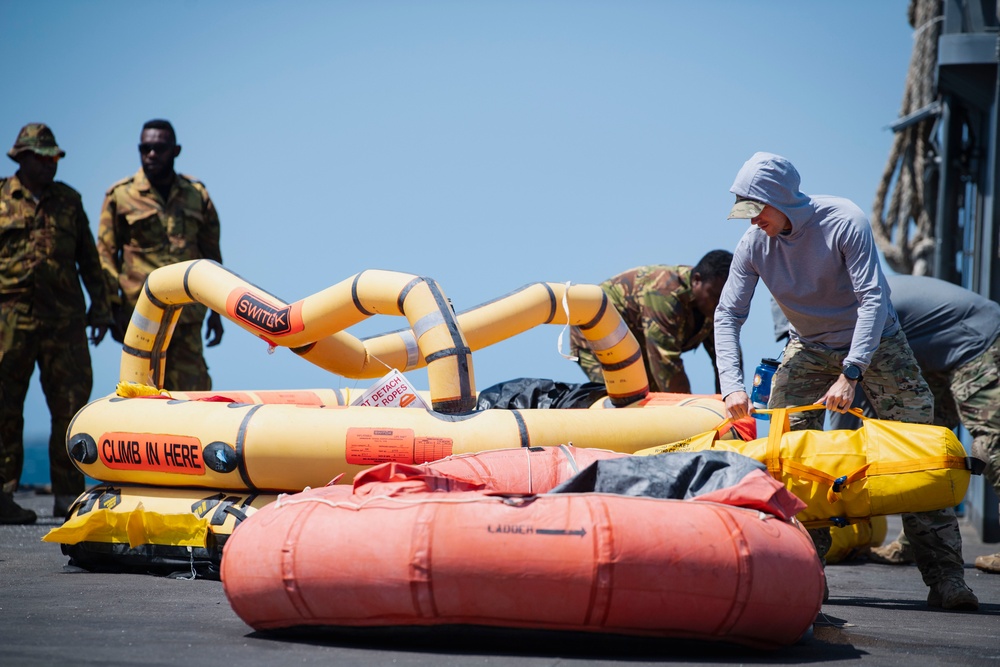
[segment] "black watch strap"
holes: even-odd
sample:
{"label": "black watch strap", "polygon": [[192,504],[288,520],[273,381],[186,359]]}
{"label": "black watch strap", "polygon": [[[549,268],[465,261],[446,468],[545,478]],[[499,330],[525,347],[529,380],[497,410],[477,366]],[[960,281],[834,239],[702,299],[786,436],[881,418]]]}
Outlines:
{"label": "black watch strap", "polygon": [[843,373],[846,378],[852,381],[860,381],[862,378],[862,371],[860,367],[849,363],[843,367]]}

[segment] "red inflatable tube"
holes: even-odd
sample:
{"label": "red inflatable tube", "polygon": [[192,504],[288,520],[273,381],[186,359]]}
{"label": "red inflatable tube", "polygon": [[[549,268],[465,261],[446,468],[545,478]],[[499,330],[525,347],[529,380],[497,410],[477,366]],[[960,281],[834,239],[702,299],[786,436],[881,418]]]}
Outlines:
{"label": "red inflatable tube", "polygon": [[335,485],[281,498],[255,514],[232,534],[226,546],[220,574],[233,611],[256,630],[311,626],[364,627],[455,624],[599,632],[731,641],[763,648],[793,644],[811,625],[821,606],[824,576],[811,541],[801,526],[760,511],[712,502],[666,500],[594,493],[512,496],[412,466],[380,466],[359,477],[355,489]]}

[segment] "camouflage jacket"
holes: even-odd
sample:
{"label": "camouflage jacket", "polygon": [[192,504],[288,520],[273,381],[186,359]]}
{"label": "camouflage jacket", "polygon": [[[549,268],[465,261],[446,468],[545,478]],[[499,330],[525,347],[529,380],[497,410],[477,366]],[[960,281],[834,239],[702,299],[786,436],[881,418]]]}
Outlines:
{"label": "camouflage jacket", "polygon": [[[134,307],[147,276],[156,268],[183,261],[205,258],[221,263],[220,224],[216,210],[203,184],[184,175],[177,174],[166,202],[150,183],[141,168],[137,173],[114,184],[106,193],[100,216],[97,244],[102,266],[114,291],[111,296],[113,303],[123,303],[130,312]],[[205,318],[205,308],[201,305],[184,307],[179,322],[199,322]]]}
{"label": "camouflage jacket", "polygon": [[[37,201],[15,175],[0,179],[0,302],[13,305],[19,313],[29,319],[50,320],[88,317],[88,323],[94,325],[109,324],[111,320],[107,293],[93,236],[79,193],[62,182],[53,182]],[[80,282],[81,277],[90,297],[91,307],[89,316]]]}
{"label": "camouflage jacket", "polygon": [[[637,340],[642,350],[651,391],[690,393],[690,383],[684,369],[680,354],[703,345],[715,366],[714,328],[712,319],[704,317],[696,308],[691,290],[691,266],[650,265],[635,268],[617,275],[600,284]],[[587,343],[577,331],[573,331],[573,344],[585,347]],[[716,374],[716,391],[718,391],[718,379]]]}

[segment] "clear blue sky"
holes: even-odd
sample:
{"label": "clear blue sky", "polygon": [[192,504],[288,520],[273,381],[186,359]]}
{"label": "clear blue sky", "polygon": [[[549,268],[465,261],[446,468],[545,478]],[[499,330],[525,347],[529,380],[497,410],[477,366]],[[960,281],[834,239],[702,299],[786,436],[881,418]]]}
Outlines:
{"label": "clear blue sky", "polygon": [[[223,263],[241,276],[290,302],[308,296],[368,268],[389,269],[434,278],[461,311],[537,281],[596,283],[620,271],[646,263],[693,263],[710,249],[734,248],[747,223],[725,219],[732,200],[728,190],[740,165],[758,149],[784,154],[800,168],[805,192],[843,195],[869,211],[893,140],[887,125],[898,116],[912,47],[906,0],[815,2],[764,0],[640,1],[606,0],[194,2],[0,0],[0,58],[10,69],[0,116],[0,142],[6,151],[24,122],[48,122],[67,153],[56,177],[80,191],[94,231],[105,190],[140,167],[136,146],[143,121],[160,116],[173,122],[184,150],[175,167],[204,181],[221,215]],[[333,377],[283,349],[269,356],[265,344],[228,321],[223,344],[206,352],[216,389],[366,387],[372,381]],[[477,389],[517,376],[585,381],[577,366],[557,354],[558,326],[544,326],[474,355]],[[762,356],[776,356],[765,289],[761,285],[743,339],[748,376]],[[94,399],[115,391],[121,350],[109,339],[93,351]],[[49,420],[36,375],[26,410],[26,438],[47,438]],[[711,366],[704,350],[684,355],[695,392],[713,392]],[[402,328],[406,321],[382,316],[350,330],[360,337]],[[426,388],[426,372],[410,373],[412,382]]]}

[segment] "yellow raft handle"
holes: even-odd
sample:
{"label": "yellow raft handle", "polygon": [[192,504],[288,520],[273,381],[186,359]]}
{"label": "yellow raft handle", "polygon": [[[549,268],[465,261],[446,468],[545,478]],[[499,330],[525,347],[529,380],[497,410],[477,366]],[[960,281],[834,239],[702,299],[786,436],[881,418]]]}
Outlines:
{"label": "yellow raft handle", "polygon": [[[929,469],[942,469],[949,468],[970,469],[967,459],[951,456],[926,457],[909,461],[892,463],[869,463],[848,474],[836,477],[822,471],[794,461],[783,461],[780,455],[781,437],[790,430],[788,415],[792,413],[827,408],[822,403],[802,406],[753,410],[758,414],[770,414],[772,428],[776,422],[780,427],[770,429],[765,460],[769,474],[780,481],[783,471],[797,478],[828,485],[827,500],[832,504],[839,501],[841,493],[850,485],[867,477],[870,470],[873,475],[912,472]],[[862,409],[854,407],[846,411],[864,420],[872,419],[863,414]]]}
{"label": "yellow raft handle", "polygon": [[[752,414],[765,414],[770,415],[782,411],[786,414],[790,414],[798,412],[821,409],[827,409],[824,404],[817,403],[806,405],[781,408],[759,409],[755,408],[751,410]],[[871,419],[859,408],[853,407],[845,411],[863,420]]]}
{"label": "yellow raft handle", "polygon": [[[836,477],[815,468],[792,461],[783,461],[780,455],[781,437],[790,430],[788,414],[826,408],[824,404],[810,404],[810,405],[781,408],[753,410],[758,414],[770,414],[771,418],[765,462],[769,473],[780,482],[784,470],[794,477],[828,485],[827,500],[832,504],[839,500],[841,492],[849,485],[865,477],[871,464],[867,464],[849,474]],[[868,419],[859,408],[852,408],[847,411],[863,419]],[[775,423],[779,424],[778,428],[774,428]]]}

